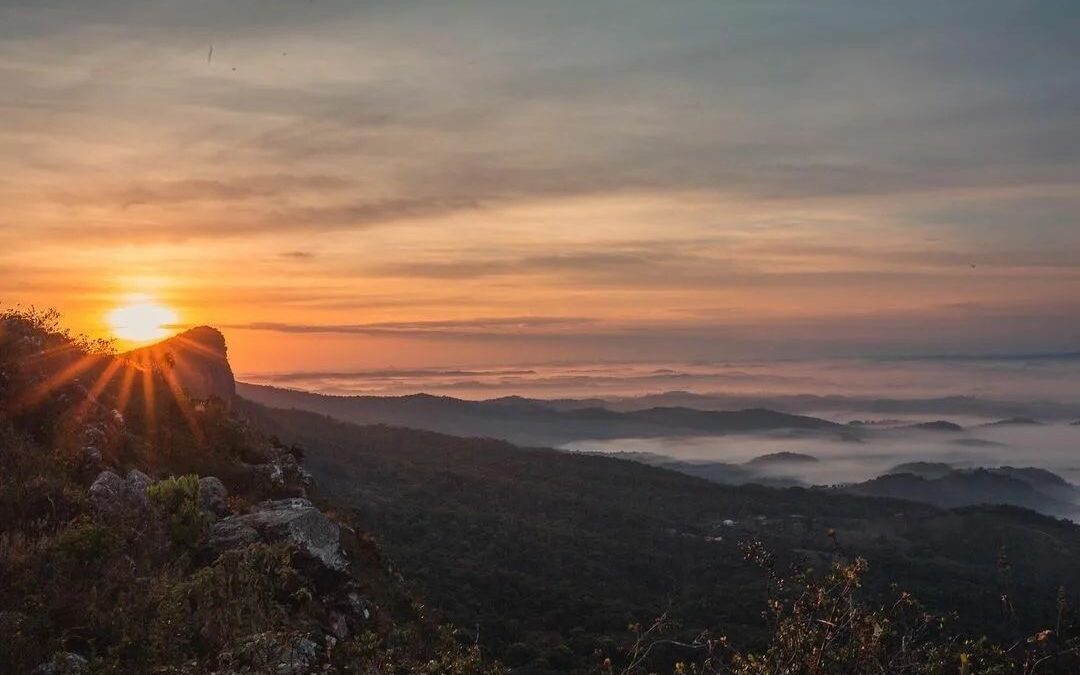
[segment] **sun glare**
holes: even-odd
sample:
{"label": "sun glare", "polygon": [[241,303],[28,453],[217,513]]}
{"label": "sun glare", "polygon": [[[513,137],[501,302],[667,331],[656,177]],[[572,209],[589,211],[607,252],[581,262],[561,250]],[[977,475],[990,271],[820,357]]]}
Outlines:
{"label": "sun glare", "polygon": [[107,321],[114,335],[118,338],[135,342],[144,342],[164,338],[169,334],[169,326],[177,322],[177,315],[175,311],[157,302],[149,296],[138,295],[125,298],[125,303],[108,312]]}

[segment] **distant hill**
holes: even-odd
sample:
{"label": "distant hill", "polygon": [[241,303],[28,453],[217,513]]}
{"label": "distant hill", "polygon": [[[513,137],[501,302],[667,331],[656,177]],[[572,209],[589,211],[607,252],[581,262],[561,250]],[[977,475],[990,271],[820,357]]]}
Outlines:
{"label": "distant hill", "polygon": [[983,426],[989,427],[1016,426],[1037,426],[1043,423],[1039,421],[1028,417],[1011,417],[1013,418],[1004,419],[988,423]]}
{"label": "distant hill", "polygon": [[240,396],[271,407],[290,408],[323,414],[342,421],[363,424],[386,423],[464,436],[498,438],[525,445],[560,445],[574,440],[687,435],[711,435],[781,430],[809,432],[850,432],[842,425],[822,419],[761,409],[730,411],[709,411],[678,407],[657,407],[628,411],[616,411],[594,406],[576,408],[532,399],[506,398],[489,401],[472,401],[421,394],[397,397],[356,396],[352,397],[331,396],[241,383],[237,385]]}
{"label": "distant hill", "polygon": [[777,395],[705,394],[682,391],[673,391],[642,396],[616,397],[592,403],[616,410],[629,410],[657,406],[676,406],[700,409],[728,409],[762,407],[791,413],[818,414],[822,411],[844,411],[886,416],[904,415],[937,416],[959,415],[989,419],[1016,417],[1061,421],[1075,420],[1079,411],[1076,403],[1046,400],[1032,401],[1003,400],[966,396],[949,396],[929,398],[891,398],[856,396],[799,394]]}
{"label": "distant hill", "polygon": [[[587,669],[596,644],[611,643],[631,621],[668,611],[688,633],[712,626],[734,640],[756,640],[762,629],[759,597],[762,580],[744,564],[738,542],[759,537],[784,560],[823,565],[836,551],[826,532],[831,529],[845,550],[870,560],[869,592],[884,590],[893,579],[935,608],[958,612],[970,630],[1000,635],[1053,619],[1058,585],[1080,586],[1080,527],[1013,507],[974,507],[954,512],[909,501],[861,497],[833,491],[720,485],[683,474],[693,463],[667,461],[681,473],[667,470],[664,457],[635,454],[632,459],[516,447],[503,441],[464,438],[382,425],[357,426],[299,410],[272,409],[241,400],[242,411],[259,429],[306,448],[306,465],[337,502],[350,504],[362,526],[379,533],[390,555],[408,576],[417,580],[426,597],[461,626],[478,626],[480,643],[494,654],[527,665],[522,673],[550,673]],[[1031,599],[1008,624],[999,621],[998,559],[1008,555],[1016,597]],[[752,467],[714,464],[703,470],[738,473]]]}
{"label": "distant hill", "polygon": [[1059,476],[1043,469],[1005,467],[956,470],[946,464],[915,462],[896,467],[889,473],[869,481],[843,487],[843,491],[859,495],[908,499],[947,508],[983,504],[1003,504],[1024,507],[1050,515],[1076,519],[1080,514],[1080,488],[1069,483]]}
{"label": "distant hill", "polygon": [[887,472],[887,475],[894,474],[911,474],[922,478],[931,480],[940,478],[950,474],[956,470],[951,465],[939,462],[909,462],[895,466]]}
{"label": "distant hill", "polygon": [[120,356],[137,364],[168,365],[168,370],[174,374],[182,388],[193,396],[200,398],[216,396],[226,401],[232,401],[236,395],[236,385],[233,373],[227,357],[227,349],[224,337],[217,329],[202,325],[157,343],[125,353]]}
{"label": "distant hill", "polygon": [[791,464],[816,464],[821,461],[817,458],[810,455],[799,453],[785,451],[762,455],[749,460],[746,465],[752,467],[756,467]]}
{"label": "distant hill", "polygon": [[960,432],[964,430],[963,426],[955,423],[943,420],[928,422],[911,425],[905,428],[930,431],[955,432]]}

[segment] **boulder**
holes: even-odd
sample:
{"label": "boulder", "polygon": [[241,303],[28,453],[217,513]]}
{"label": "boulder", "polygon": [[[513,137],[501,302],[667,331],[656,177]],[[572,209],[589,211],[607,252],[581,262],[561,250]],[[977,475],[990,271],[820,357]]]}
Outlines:
{"label": "boulder", "polygon": [[343,571],[347,566],[347,562],[340,548],[340,531],[338,526],[332,522],[306,499],[292,498],[282,500],[263,502],[254,513],[227,518],[214,525],[211,532],[211,545],[220,551],[230,547],[228,543],[233,542],[237,545],[251,544],[249,530],[254,531],[260,539],[270,542],[283,541],[290,543],[298,550],[332,571]]}
{"label": "boulder", "polygon": [[129,489],[138,494],[146,494],[149,488],[154,482],[148,475],[136,469],[132,469],[128,474],[126,479]]}
{"label": "boulder", "polygon": [[89,673],[89,665],[87,660],[83,657],[77,654],[70,652],[57,652],[49,661],[40,665],[32,671],[32,675],[85,675]]}
{"label": "boulder", "polygon": [[133,469],[124,480],[110,469],[100,472],[89,489],[89,494],[91,502],[98,513],[105,516],[131,519],[144,517],[151,510],[147,489],[152,482],[150,478],[141,472]]}
{"label": "boulder", "polygon": [[227,489],[220,479],[213,476],[207,476],[200,478],[199,483],[200,497],[203,508],[208,511],[217,515],[225,515],[229,513],[229,509],[226,499],[228,493]]}
{"label": "boulder", "polygon": [[319,659],[319,649],[315,642],[304,635],[293,633],[267,632],[250,636],[239,641],[222,652],[219,657],[219,667],[228,672],[239,672],[262,673],[269,675],[305,675],[313,671]]}
{"label": "boulder", "polygon": [[262,540],[258,532],[253,528],[232,518],[213,523],[210,528],[209,545],[217,554],[230,549],[243,547],[258,542]]}

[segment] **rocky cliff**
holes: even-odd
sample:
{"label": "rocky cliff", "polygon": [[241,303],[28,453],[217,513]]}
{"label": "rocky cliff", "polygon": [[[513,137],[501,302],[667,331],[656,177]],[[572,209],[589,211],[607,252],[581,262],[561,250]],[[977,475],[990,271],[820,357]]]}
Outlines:
{"label": "rocky cliff", "polygon": [[171,370],[182,388],[195,398],[218,397],[225,401],[232,401],[236,395],[236,384],[227,356],[226,342],[221,332],[212,327],[199,326],[155,344],[126,353],[121,356],[138,364],[150,365]]}

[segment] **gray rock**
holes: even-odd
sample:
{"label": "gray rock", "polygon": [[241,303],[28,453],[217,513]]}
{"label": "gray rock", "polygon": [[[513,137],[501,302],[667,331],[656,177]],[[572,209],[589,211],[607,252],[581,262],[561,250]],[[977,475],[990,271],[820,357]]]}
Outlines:
{"label": "gray rock", "polygon": [[103,456],[99,448],[94,445],[87,445],[81,449],[81,461],[85,467],[97,469],[101,467],[103,463]]}
{"label": "gray rock", "polygon": [[319,651],[315,642],[303,635],[284,633],[266,632],[247,637],[222,652],[219,658],[219,666],[230,672],[245,672],[264,673],[270,675],[305,675],[311,672],[316,665],[319,657]]}
{"label": "gray rock", "polygon": [[347,562],[340,548],[340,531],[338,526],[332,522],[306,499],[293,498],[262,503],[254,513],[226,518],[213,527],[221,533],[218,541],[225,541],[225,535],[229,533],[238,538],[245,535],[241,535],[242,530],[234,529],[237,524],[256,531],[262,539],[269,541],[286,541],[330,570],[343,571],[347,566]]}
{"label": "gray rock", "polygon": [[230,512],[226,499],[228,493],[227,489],[220,479],[212,476],[206,476],[199,479],[200,496],[202,507],[206,510],[219,515],[225,515]]}
{"label": "gray rock", "polygon": [[232,518],[228,518],[211,525],[210,531],[209,544],[211,548],[219,553],[230,549],[243,547],[257,542],[261,540],[259,533],[253,528]]}
{"label": "gray rock", "polygon": [[137,469],[132,469],[127,476],[126,481],[130,489],[138,493],[145,494],[149,488],[154,482],[152,478]]}
{"label": "gray rock", "polygon": [[49,661],[40,665],[32,671],[32,675],[84,675],[89,673],[89,665],[87,660],[80,655],[70,652],[56,652]]}
{"label": "gray rock", "polygon": [[99,474],[89,489],[90,499],[97,513],[111,517],[140,518],[150,511],[150,505],[147,489],[152,482],[148,476],[136,470],[130,472],[126,480],[109,469]]}

